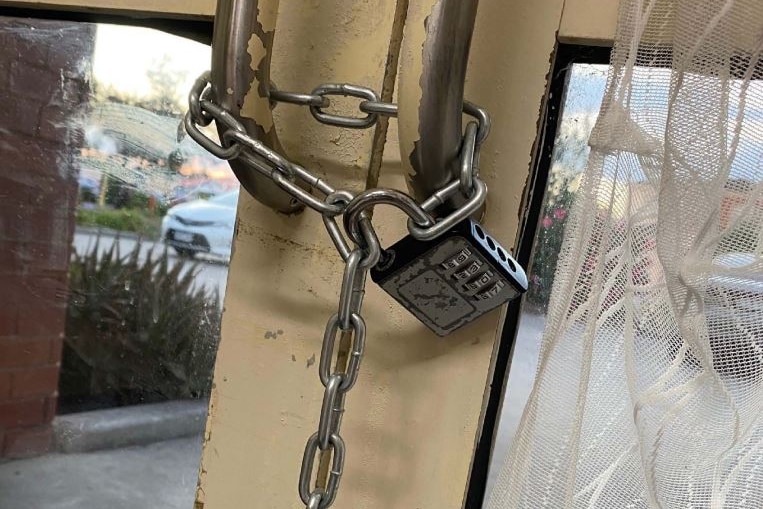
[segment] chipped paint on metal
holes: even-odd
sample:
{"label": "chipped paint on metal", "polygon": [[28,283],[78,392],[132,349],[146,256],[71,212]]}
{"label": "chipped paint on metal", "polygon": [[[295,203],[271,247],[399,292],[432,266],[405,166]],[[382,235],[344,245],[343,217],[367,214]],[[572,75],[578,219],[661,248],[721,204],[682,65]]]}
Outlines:
{"label": "chipped paint on metal", "polygon": [[261,93],[262,88],[258,77],[262,75],[261,67],[268,56],[268,52],[259,34],[254,33],[250,37],[247,50],[251,58],[251,64],[253,72],[253,81],[250,88],[245,97],[241,112],[242,117],[255,119],[266,133],[271,131],[273,127],[273,120],[269,98]]}
{"label": "chipped paint on metal", "polygon": [[263,32],[272,32],[275,30],[279,3],[279,1],[272,1],[258,2],[258,11],[257,20],[261,27]]}
{"label": "chipped paint on metal", "polygon": [[398,125],[398,132],[402,164],[409,189],[411,188],[411,178],[416,172],[411,162],[416,145],[420,138],[419,130],[420,110],[423,94],[422,81],[421,83],[427,33],[426,28],[426,20],[438,6],[441,0],[412,0],[410,4],[404,34],[403,48],[401,54],[401,59],[398,101],[399,106]]}

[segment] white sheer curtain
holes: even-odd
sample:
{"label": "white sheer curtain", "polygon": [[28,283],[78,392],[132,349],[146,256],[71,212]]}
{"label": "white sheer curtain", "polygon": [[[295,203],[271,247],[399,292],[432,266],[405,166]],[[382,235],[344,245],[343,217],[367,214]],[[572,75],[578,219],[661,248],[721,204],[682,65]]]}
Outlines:
{"label": "white sheer curtain", "polygon": [[763,186],[763,0],[622,0],[606,95],[590,141],[592,151],[571,214],[559,260],[534,388],[488,508],[587,508],[763,508]]}

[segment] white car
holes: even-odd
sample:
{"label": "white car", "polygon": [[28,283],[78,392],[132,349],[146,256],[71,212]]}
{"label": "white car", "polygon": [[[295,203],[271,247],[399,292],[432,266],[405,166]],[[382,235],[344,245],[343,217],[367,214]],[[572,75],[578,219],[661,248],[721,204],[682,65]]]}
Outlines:
{"label": "white car", "polygon": [[192,257],[199,253],[209,254],[229,260],[231,253],[232,239],[235,227],[236,207],[240,191],[235,190],[214,197],[208,200],[197,200],[177,205],[169,209],[162,222],[161,237],[166,244],[174,248],[179,255]]}

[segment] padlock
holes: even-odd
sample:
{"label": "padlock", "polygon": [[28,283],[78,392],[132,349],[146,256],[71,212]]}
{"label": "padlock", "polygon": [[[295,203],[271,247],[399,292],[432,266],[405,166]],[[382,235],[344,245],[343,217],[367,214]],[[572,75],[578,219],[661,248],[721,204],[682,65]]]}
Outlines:
{"label": "padlock", "polygon": [[385,250],[380,261],[371,271],[372,279],[396,300],[439,336],[444,336],[472,321],[498,306],[519,296],[527,290],[527,277],[521,266],[475,221],[469,218],[459,223],[438,238],[426,242],[409,235]]}

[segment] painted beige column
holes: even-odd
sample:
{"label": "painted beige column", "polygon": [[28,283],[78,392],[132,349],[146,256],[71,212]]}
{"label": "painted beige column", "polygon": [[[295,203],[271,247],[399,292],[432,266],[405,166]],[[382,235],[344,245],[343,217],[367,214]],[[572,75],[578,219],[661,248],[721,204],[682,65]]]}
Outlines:
{"label": "painted beige column", "polygon": [[[316,429],[323,391],[317,375],[317,362],[325,322],[336,306],[342,266],[317,216],[309,211],[294,219],[278,215],[245,197],[239,207],[240,221],[232,264],[198,499],[198,508],[227,509],[234,507],[301,507],[295,488],[305,440]],[[481,414],[494,343],[499,331],[499,310],[443,340],[433,335],[373,284],[369,284],[364,309],[369,334],[359,381],[348,397],[342,431],[348,448],[345,470],[335,508],[457,508],[462,504]],[[495,128],[483,151],[482,172],[491,187],[486,225],[507,245],[513,244],[520,200],[527,173],[551,55],[562,10],[562,0],[520,1],[483,0],[480,5],[469,73],[468,97],[491,110]],[[274,79],[282,89],[308,90],[318,83],[347,81],[380,88],[394,5],[390,2],[355,3],[351,10],[341,1],[310,3],[308,8],[289,9],[290,2],[281,2],[274,61]],[[344,186],[357,191],[363,186],[371,132],[348,131],[317,125],[304,109],[282,105],[275,111],[279,134],[290,156]],[[389,244],[405,234],[403,216],[382,206],[374,216],[383,243]],[[380,185],[406,188],[396,144],[389,144]],[[406,36],[423,27],[422,12],[412,12]],[[401,58],[402,66],[414,64]]]}

